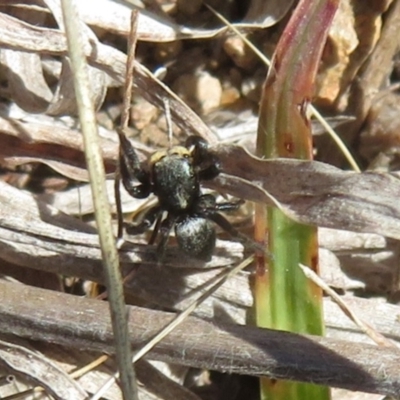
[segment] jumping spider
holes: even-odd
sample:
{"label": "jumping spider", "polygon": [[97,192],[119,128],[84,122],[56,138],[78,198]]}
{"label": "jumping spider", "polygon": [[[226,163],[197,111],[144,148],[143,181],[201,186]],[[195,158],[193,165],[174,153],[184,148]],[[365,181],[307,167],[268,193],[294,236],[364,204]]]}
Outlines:
{"label": "jumping spider", "polygon": [[[213,179],[219,174],[218,161],[208,152],[208,142],[197,136],[189,136],[184,146],[177,146],[165,151],[158,151],[151,155],[143,168],[140,163],[135,150],[129,140],[120,131],[120,168],[123,185],[129,194],[136,198],[147,198],[152,192],[158,199],[158,204],[152,207],[146,212],[142,221],[135,225],[129,225],[126,229],[128,234],[141,234],[156,224],[149,242],[153,244],[159,234],[158,250],[159,258],[163,255],[170,232],[174,227],[176,239],[181,250],[191,257],[201,260],[208,261],[211,257],[215,247],[216,237],[214,222],[233,235],[237,237],[237,232],[231,225],[219,212],[236,210],[243,201],[218,203],[212,194],[202,194],[200,181]],[[167,216],[162,219],[165,211]]]}

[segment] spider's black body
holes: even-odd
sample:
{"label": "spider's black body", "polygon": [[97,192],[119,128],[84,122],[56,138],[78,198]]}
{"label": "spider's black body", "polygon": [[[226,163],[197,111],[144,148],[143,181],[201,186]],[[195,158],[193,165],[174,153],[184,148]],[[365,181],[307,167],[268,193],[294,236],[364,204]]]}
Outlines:
{"label": "spider's black body", "polygon": [[[219,173],[217,160],[208,153],[208,143],[199,137],[193,136],[188,138],[185,147],[177,146],[165,151],[156,152],[149,158],[146,169],[141,167],[135,151],[131,144],[124,135],[120,134],[121,147],[120,154],[120,160],[122,181],[125,188],[133,197],[144,198],[153,193],[158,197],[158,204],[147,211],[142,222],[137,225],[132,225],[127,228],[128,233],[137,234],[143,232],[155,223],[155,227],[149,243],[154,243],[159,232],[161,237],[158,248],[162,256],[170,232],[174,226],[177,241],[179,246],[184,252],[192,257],[203,260],[209,260],[215,247],[216,235],[213,221],[232,233],[235,232],[227,220],[217,213],[219,211],[236,209],[240,203],[227,203],[217,204],[214,196],[202,194],[199,181],[216,177]],[[167,213],[166,219],[162,220],[163,212]]]}
{"label": "spider's black body", "polygon": [[160,160],[156,161],[153,160],[152,167],[153,192],[158,198],[160,206],[167,211],[173,213],[178,213],[188,211],[200,195],[200,189],[198,180],[193,166],[189,157],[182,153],[175,153],[171,152],[165,154],[156,152],[156,156],[161,156]]}

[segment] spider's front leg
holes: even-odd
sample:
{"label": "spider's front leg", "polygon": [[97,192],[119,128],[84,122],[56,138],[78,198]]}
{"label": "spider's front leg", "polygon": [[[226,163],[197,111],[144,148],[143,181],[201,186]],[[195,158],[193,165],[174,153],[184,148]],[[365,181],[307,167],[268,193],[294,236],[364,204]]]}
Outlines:
{"label": "spider's front leg", "polygon": [[191,153],[193,158],[193,164],[196,170],[198,176],[200,180],[209,180],[213,179],[218,176],[220,172],[219,163],[218,159],[213,155],[209,151],[209,145],[207,141],[202,138],[198,136],[192,135],[187,138],[185,145],[188,149],[191,149]]}
{"label": "spider's front leg", "polygon": [[[126,190],[132,197],[139,198],[145,198],[149,196],[152,191],[152,186],[150,178],[150,173],[142,168],[137,154],[130,141],[126,137],[122,131],[118,129],[118,134],[120,142],[119,160],[122,182]],[[136,185],[135,180],[140,183]]]}

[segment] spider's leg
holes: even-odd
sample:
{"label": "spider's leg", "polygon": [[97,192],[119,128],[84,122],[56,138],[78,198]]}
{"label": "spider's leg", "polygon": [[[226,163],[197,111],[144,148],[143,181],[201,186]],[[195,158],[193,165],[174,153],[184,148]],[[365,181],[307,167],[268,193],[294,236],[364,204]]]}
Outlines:
{"label": "spider's leg", "polygon": [[176,216],[175,216],[170,213],[168,213],[167,217],[163,220],[159,229],[160,239],[160,240],[157,246],[158,255],[158,259],[161,260],[163,259],[169,236],[172,229],[176,221]]}
{"label": "spider's leg", "polygon": [[205,140],[198,136],[188,136],[185,145],[187,148],[192,149],[193,164],[200,180],[210,180],[214,178],[219,175],[220,171],[219,166],[219,162],[217,158],[209,152],[209,145]]}
{"label": "spider's leg", "polygon": [[201,160],[207,157],[209,153],[208,151],[209,145],[207,141],[201,137],[195,135],[191,135],[186,139],[185,143],[185,147],[189,149],[193,148],[193,157],[195,162],[197,163],[201,162]]}
{"label": "spider's leg", "polygon": [[163,213],[161,209],[160,212],[157,218],[156,223],[153,230],[152,234],[148,242],[149,245],[153,245],[155,242],[160,229],[161,224],[163,215]]}
{"label": "spider's leg", "polygon": [[148,197],[152,191],[151,185],[149,182],[145,183],[135,184],[133,183],[131,171],[130,171],[128,166],[125,162],[121,162],[120,167],[122,181],[123,185],[126,190],[131,196],[139,199]]}
{"label": "spider's leg", "polygon": [[217,203],[215,198],[212,194],[207,194],[199,197],[199,198],[195,206],[195,213],[214,222],[227,232],[232,236],[238,238],[244,236],[232,226],[230,222],[217,212],[220,211],[227,211],[236,210],[242,204],[242,200],[235,202]]}
{"label": "spider's leg", "polygon": [[207,215],[207,218],[211,220],[221,227],[224,230],[229,233],[232,237],[236,238],[245,246],[247,246],[252,249],[260,252],[265,254],[270,257],[271,257],[270,253],[268,252],[262,244],[258,243],[250,238],[246,235],[240,232],[234,228],[230,222],[221,215],[217,213]]}
{"label": "spider's leg", "polygon": [[232,236],[236,238],[242,238],[245,236],[244,235],[234,228],[230,222],[224,217],[222,215],[215,212],[216,213],[213,213],[207,214],[207,218],[211,220],[221,227],[221,228],[227,232]]}
{"label": "spider's leg", "polygon": [[[143,198],[148,197],[152,190],[149,173],[141,167],[139,159],[135,150],[130,142],[121,130],[117,130],[120,142],[120,148],[119,157],[121,174],[123,185],[130,195],[136,198]],[[131,182],[134,180],[140,181],[140,185],[135,185]]]}
{"label": "spider's leg", "polygon": [[131,235],[137,235],[143,233],[147,230],[151,228],[155,221],[162,213],[161,207],[158,205],[154,206],[147,210],[142,220],[137,224],[127,224],[126,227],[126,232]]}
{"label": "spider's leg", "polygon": [[239,209],[241,205],[242,205],[246,202],[244,200],[240,199],[239,200],[232,202],[216,203],[215,211],[224,211],[222,212],[230,211],[234,211]]}
{"label": "spider's leg", "polygon": [[118,134],[120,143],[120,157],[124,160],[130,175],[135,178],[140,182],[144,184],[148,182],[148,175],[146,171],[142,169],[139,159],[135,150],[130,141],[126,137],[122,130],[117,129]]}
{"label": "spider's leg", "polygon": [[205,168],[201,168],[198,172],[198,176],[200,180],[211,180],[215,178],[219,175],[220,171],[218,162],[214,160],[211,165],[210,165]]}
{"label": "spider's leg", "polygon": [[207,194],[199,197],[196,203],[195,207],[195,211],[199,213],[207,216],[221,211],[223,212],[228,211],[233,211],[238,209],[244,202],[244,200],[240,199],[236,201],[232,202],[217,203],[215,198],[212,194]]}
{"label": "spider's leg", "polygon": [[251,248],[265,253],[264,247],[236,229],[232,225],[225,217],[218,213],[220,211],[229,211],[236,210],[245,201],[239,200],[235,202],[217,203],[215,197],[212,195],[207,194],[200,197],[196,206],[196,213],[214,222],[233,237],[239,240],[243,244]]}

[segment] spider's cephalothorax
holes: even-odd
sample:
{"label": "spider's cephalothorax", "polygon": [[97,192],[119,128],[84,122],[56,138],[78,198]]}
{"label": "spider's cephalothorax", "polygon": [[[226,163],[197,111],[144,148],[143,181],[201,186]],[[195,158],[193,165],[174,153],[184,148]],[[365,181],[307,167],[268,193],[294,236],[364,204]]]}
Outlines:
{"label": "spider's cephalothorax", "polygon": [[199,181],[197,177],[193,163],[193,159],[189,150],[184,147],[177,146],[167,151],[160,151],[153,154],[150,158],[149,162],[151,179],[153,186],[152,192],[158,197],[160,206],[168,212],[178,212],[188,210],[190,207],[200,195]]}
{"label": "spider's cephalothorax", "polygon": [[[127,233],[136,234],[142,233],[156,223],[150,243],[154,243],[158,234],[161,236],[158,245],[160,258],[162,257],[170,232],[174,228],[177,241],[180,248],[189,256],[202,260],[210,260],[214,249],[216,238],[214,222],[235,235],[235,231],[227,220],[217,212],[237,209],[240,203],[217,203],[213,195],[207,194],[202,194],[200,184],[202,180],[212,179],[217,176],[219,172],[217,159],[208,152],[208,143],[198,136],[192,136],[187,139],[185,147],[177,146],[165,151],[158,151],[151,156],[144,169],[140,164],[137,154],[129,141],[125,136],[120,134],[120,167],[123,185],[130,195],[137,198],[144,198],[153,193],[158,199],[158,204],[148,210],[140,224],[127,226]],[[168,214],[162,220],[164,211]]]}

